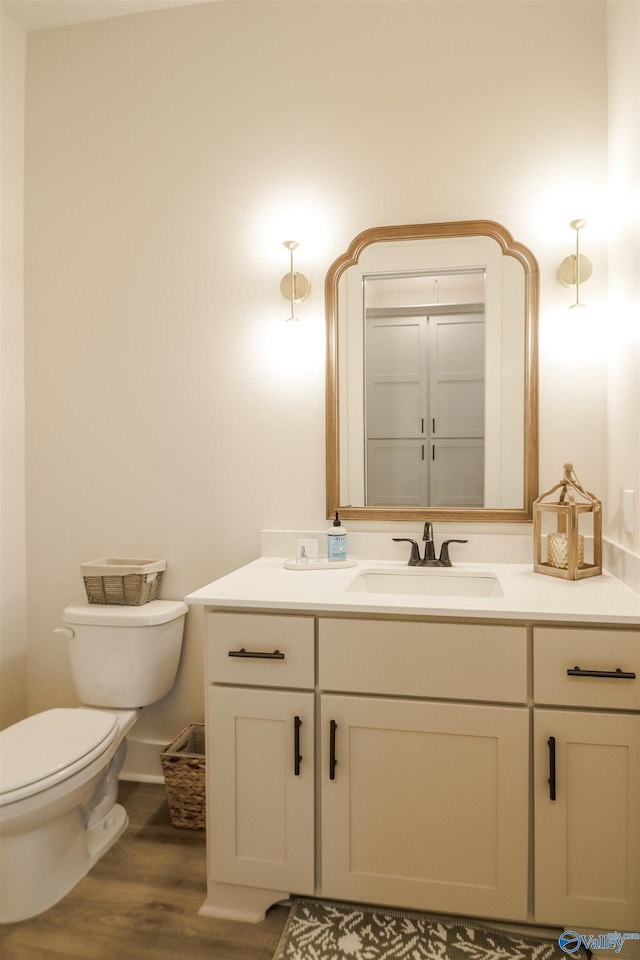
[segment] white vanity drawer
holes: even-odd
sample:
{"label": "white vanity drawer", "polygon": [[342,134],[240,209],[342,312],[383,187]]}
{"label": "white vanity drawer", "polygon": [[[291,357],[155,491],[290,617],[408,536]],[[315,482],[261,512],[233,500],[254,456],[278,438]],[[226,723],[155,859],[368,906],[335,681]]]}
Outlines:
{"label": "white vanity drawer", "polygon": [[212,612],[207,617],[207,682],[280,687],[314,688],[314,621],[312,617],[294,616],[277,616]]}
{"label": "white vanity drawer", "polygon": [[598,630],[574,628],[535,628],[534,633],[534,702],[542,704],[634,710],[640,710],[640,631],[626,630]]}
{"label": "white vanity drawer", "polygon": [[319,683],[322,690],[420,697],[522,703],[527,700],[527,627],[346,619],[321,619],[319,625]]}

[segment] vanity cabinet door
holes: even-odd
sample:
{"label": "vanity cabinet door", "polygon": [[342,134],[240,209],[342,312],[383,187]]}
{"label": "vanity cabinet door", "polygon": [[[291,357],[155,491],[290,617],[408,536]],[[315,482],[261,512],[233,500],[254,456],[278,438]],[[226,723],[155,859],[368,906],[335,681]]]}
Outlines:
{"label": "vanity cabinet door", "polygon": [[321,768],[322,896],[428,910],[521,920],[527,918],[528,840],[528,756],[529,722],[527,709],[326,695],[321,696],[322,749]]}
{"label": "vanity cabinet door", "polygon": [[207,816],[209,875],[210,881],[310,894],[314,892],[314,715],[313,693],[220,687],[211,687],[207,694]]}
{"label": "vanity cabinet door", "polygon": [[540,709],[534,711],[535,763],[535,919],[536,923],[637,931],[640,926],[640,780],[639,776],[640,716]]}

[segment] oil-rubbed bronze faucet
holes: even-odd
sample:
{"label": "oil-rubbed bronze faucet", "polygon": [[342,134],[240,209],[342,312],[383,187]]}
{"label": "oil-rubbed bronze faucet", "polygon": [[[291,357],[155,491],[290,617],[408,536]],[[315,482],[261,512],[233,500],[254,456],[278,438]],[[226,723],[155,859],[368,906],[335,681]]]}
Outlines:
{"label": "oil-rubbed bronze faucet", "polygon": [[446,540],[442,543],[439,559],[435,555],[435,546],[433,538],[433,527],[431,522],[427,521],[424,526],[423,539],[425,543],[424,556],[421,557],[418,543],[412,538],[391,538],[396,542],[408,542],[412,544],[410,557],[407,565],[414,566],[449,567],[453,565],[449,555],[449,543],[467,543],[467,540],[455,539]]}
{"label": "oil-rubbed bronze faucet", "polygon": [[425,542],[423,565],[434,563],[436,561],[435,552],[435,547],[433,539],[433,527],[431,522],[427,521],[424,525],[423,536],[423,542]]}

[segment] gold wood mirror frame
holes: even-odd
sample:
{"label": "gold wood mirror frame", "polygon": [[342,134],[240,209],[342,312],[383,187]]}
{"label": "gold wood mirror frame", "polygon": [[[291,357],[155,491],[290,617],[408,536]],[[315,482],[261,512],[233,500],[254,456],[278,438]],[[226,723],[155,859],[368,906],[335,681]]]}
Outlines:
{"label": "gold wood mirror frame", "polygon": [[[331,518],[338,509],[342,519],[387,521],[418,520],[492,522],[527,522],[532,520],[533,502],[538,494],[538,391],[537,346],[539,273],[537,261],[529,249],[516,241],[505,227],[493,221],[480,220],[424,224],[383,226],[365,230],[355,237],[344,254],[334,261],[326,275],[325,294],[327,349],[326,400],[326,497],[327,517]],[[373,245],[397,242],[450,240],[457,238],[489,238],[496,242],[503,258],[511,258],[521,265],[523,273],[521,314],[517,321],[522,327],[520,338],[522,353],[519,363],[522,373],[522,499],[517,506],[460,507],[370,506],[341,503],[340,461],[341,442],[341,405],[340,388],[347,370],[339,370],[340,332],[346,330],[347,317],[338,315],[346,312],[344,295],[340,293],[340,281],[351,267],[358,266],[363,252]],[[505,305],[501,323],[509,323],[510,315]],[[355,320],[362,328],[364,308]],[[520,457],[519,451],[512,451],[512,457]]]}

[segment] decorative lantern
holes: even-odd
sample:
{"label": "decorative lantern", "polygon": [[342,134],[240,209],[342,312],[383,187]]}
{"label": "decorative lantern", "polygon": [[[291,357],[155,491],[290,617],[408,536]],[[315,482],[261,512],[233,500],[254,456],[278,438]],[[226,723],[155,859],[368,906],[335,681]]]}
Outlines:
{"label": "decorative lantern", "polygon": [[[541,495],[534,503],[533,517],[534,525],[534,572],[573,580],[600,575],[602,571],[602,502],[582,487],[573,471],[573,465],[567,462],[564,466],[564,478],[549,491]],[[580,531],[581,526],[591,523],[593,528],[586,533],[593,536],[593,563],[585,563],[585,534]],[[559,489],[560,493],[556,501],[543,502]],[[546,536],[546,560],[543,560],[543,536]],[[550,515],[551,523],[543,526],[545,515]],[[555,530],[548,530],[552,525],[555,514]]]}

